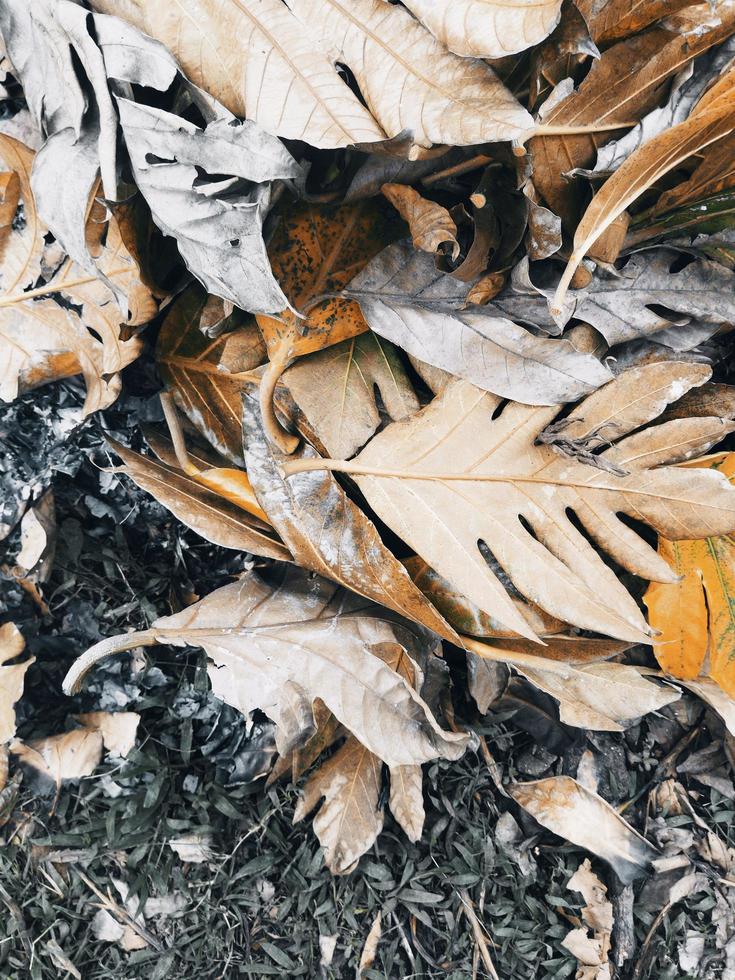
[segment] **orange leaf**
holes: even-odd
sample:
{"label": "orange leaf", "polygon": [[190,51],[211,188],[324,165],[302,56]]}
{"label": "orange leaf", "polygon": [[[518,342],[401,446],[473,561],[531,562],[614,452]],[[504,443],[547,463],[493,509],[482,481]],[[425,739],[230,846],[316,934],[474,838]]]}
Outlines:
{"label": "orange leaf", "polygon": [[[698,677],[710,677],[731,697],[735,697],[735,540],[728,535],[693,541],[672,542],[659,537],[659,552],[681,576],[680,582],[671,584],[651,583],[644,598],[649,614],[649,623],[661,633],[654,641],[654,653],[663,670],[683,680],[691,680]],[[702,461],[703,465],[718,469],[732,481],[735,477],[735,453],[731,453],[722,462]]]}

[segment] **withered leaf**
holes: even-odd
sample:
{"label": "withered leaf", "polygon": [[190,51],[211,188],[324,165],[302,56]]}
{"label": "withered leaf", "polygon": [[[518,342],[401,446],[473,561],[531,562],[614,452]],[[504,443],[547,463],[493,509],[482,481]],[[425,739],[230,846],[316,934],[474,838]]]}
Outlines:
{"label": "withered leaf", "polygon": [[414,246],[430,254],[438,253],[442,246],[450,246],[451,259],[456,260],[460,252],[460,246],[456,238],[457,230],[455,223],[447,209],[436,203],[423,197],[411,187],[399,184],[386,183],[381,188],[382,192],[408,224],[410,229]]}
{"label": "withered leaf", "polygon": [[210,671],[214,694],[247,715],[258,707],[276,723],[278,752],[285,753],[313,732],[312,702],[318,697],[359,741],[388,765],[417,764],[436,757],[457,758],[465,751],[470,736],[443,732],[420,697],[371,650],[376,646],[399,644],[412,658],[426,648],[425,632],[404,622],[391,621],[379,608],[339,589],[336,585],[300,570],[274,566],[267,577],[252,571],[177,614],[157,620],[149,630],[103,640],[80,658],[65,679],[65,690],[73,691],[92,665],[111,653],[143,644],[201,645],[213,661]]}
{"label": "withered leaf", "polygon": [[[576,399],[610,380],[610,372],[595,356],[578,352],[568,340],[552,340],[537,336],[508,318],[496,315],[493,306],[460,310],[438,306],[430,292],[416,295],[415,271],[418,265],[410,246],[399,243],[385,250],[350,283],[346,294],[357,299],[372,330],[422,360],[500,395],[534,404],[555,404]],[[449,288],[438,284],[439,294]]]}
{"label": "withered leaf", "polygon": [[139,189],[149,205],[154,220],[164,233],[175,238],[180,252],[190,271],[213,293],[248,311],[271,313],[285,309],[288,304],[271,271],[262,235],[262,222],[269,203],[269,181],[300,177],[301,169],[282,144],[250,121],[241,122],[227,116],[214,120],[203,129],[178,116],[117,97],[117,103],[122,129]]}
{"label": "withered leaf", "polygon": [[13,663],[22,653],[25,647],[25,642],[21,633],[13,623],[8,622],[0,626],[0,746],[12,739],[15,734],[15,715],[14,706],[23,693],[24,679],[27,670],[35,660],[32,656],[19,663]]}
{"label": "withered leaf", "polygon": [[23,743],[16,740],[11,746],[11,753],[22,764],[29,768],[39,779],[42,787],[58,792],[62,782],[78,780],[93,773],[102,758],[103,740],[101,732],[85,728],[79,728],[65,733]]}
{"label": "withered leaf", "polygon": [[[300,358],[281,377],[280,384],[286,387],[300,414],[297,423],[301,432],[318,447],[334,458],[349,458],[365,444],[381,424],[376,394],[389,417],[395,421],[408,417],[420,407],[410,380],[395,348],[370,330],[322,351]],[[275,389],[277,405],[279,389]]]}
{"label": "withered leaf", "polygon": [[240,507],[204,486],[193,477],[172,466],[148,456],[143,456],[109,439],[111,447],[123,460],[125,473],[139,486],[153,496],[187,526],[208,540],[223,547],[281,560],[290,560],[291,554],[266,524]]}
{"label": "withered leaf", "polygon": [[[244,442],[247,470],[261,506],[299,565],[322,575],[433,630],[453,642],[459,642],[457,635],[413,583],[405,568],[383,544],[375,526],[348,496],[329,472],[312,472],[285,479],[280,471],[285,455],[267,440],[261,423],[257,401],[251,397],[245,397],[243,418]],[[302,446],[290,459],[315,459],[319,456],[310,446]]]}
{"label": "withered leaf", "polygon": [[177,404],[212,446],[234,464],[243,465],[241,418],[242,393],[245,386],[244,380],[230,375],[247,374],[267,359],[266,349],[255,323],[249,322],[236,310],[225,319],[222,333],[213,339],[208,338],[199,327],[211,300],[199,286],[193,286],[185,290],[169,308],[159,333],[156,356],[163,380],[172,392]]}
{"label": "withered leaf", "polygon": [[[692,387],[707,380],[709,371],[705,366],[680,362],[663,363],[626,372],[581,403],[566,420],[571,438],[613,445],[599,453],[601,462],[615,466],[616,473],[561,456],[534,441],[557,414],[558,408],[534,408],[516,402],[501,406],[501,400],[463,381],[452,382],[432,403],[408,421],[393,423],[376,436],[354,460],[334,466],[352,474],[375,512],[420,556],[484,611],[530,639],[536,637],[484,560],[478,542],[482,541],[520,592],[555,617],[619,639],[647,640],[649,631],[637,606],[617,578],[571,522],[566,510],[571,509],[594,539],[628,569],[654,581],[671,581],[674,573],[646,542],[618,518],[619,511],[652,524],[660,533],[674,537],[730,532],[735,526],[735,492],[720,473],[680,469],[671,465],[705,450],[730,430],[731,424],[709,419],[672,421],[625,438]],[[312,461],[284,465],[286,473],[315,467]]]}
{"label": "withered leaf", "polygon": [[599,795],[588,790],[570,776],[553,776],[538,781],[511,784],[508,788],[512,798],[547,829],[578,846],[582,847],[606,861],[610,864],[622,882],[629,883],[645,873],[658,853],[657,849],[638,833]]}

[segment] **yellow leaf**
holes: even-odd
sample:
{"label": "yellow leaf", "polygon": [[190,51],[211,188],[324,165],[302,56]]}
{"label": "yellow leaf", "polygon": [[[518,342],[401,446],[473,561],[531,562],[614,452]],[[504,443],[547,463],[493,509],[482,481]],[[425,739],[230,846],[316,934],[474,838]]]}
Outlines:
{"label": "yellow leaf", "polygon": [[[700,540],[672,542],[659,537],[659,552],[675,569],[681,577],[680,581],[671,584],[651,583],[644,598],[649,614],[650,624],[661,633],[654,641],[654,652],[662,669],[681,680],[689,680],[699,677],[710,677],[731,697],[735,697],[735,541],[730,534]],[[735,453],[731,453],[722,463],[704,463],[726,475],[732,482],[735,477]]]}

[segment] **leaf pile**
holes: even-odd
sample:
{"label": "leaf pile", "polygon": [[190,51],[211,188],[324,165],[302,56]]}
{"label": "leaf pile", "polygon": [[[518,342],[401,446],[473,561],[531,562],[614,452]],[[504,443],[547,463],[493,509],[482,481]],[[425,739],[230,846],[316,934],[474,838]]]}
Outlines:
{"label": "leaf pile", "polygon": [[[388,810],[412,841],[423,829],[422,764],[456,759],[477,742],[463,684],[486,715],[513,668],[568,726],[616,732],[679,698],[648,657],[726,714],[735,690],[731,539],[735,518],[731,456],[706,456],[735,430],[733,391],[709,380],[725,370],[729,331],[735,326],[732,151],[735,128],[735,13],[731,4],[457,0],[181,0],[176,4],[122,0],[0,0],[0,22],[10,74],[23,91],[0,119],[0,396],[7,401],[44,384],[83,376],[87,416],[113,404],[131,363],[161,379],[161,409],[140,410],[147,453],[110,438],[124,473],[203,539],[242,555],[240,577],[137,632],[103,639],[78,659],[64,685],[72,693],[99,659],[143,645],[199,646],[207,653],[212,691],[248,718],[261,711],[275,724],[277,756],[268,779],[306,777],[298,821],[317,808],[314,826],[332,871],[348,873],[376,840]],[[594,851],[589,829],[602,814],[627,843],[612,864],[625,882],[646,870],[654,850],[600,798],[567,776],[511,786],[511,797],[550,830]],[[65,743],[12,750],[61,786]],[[0,705],[5,743],[12,735],[26,661],[0,666],[10,679]],[[93,769],[107,735],[93,719],[67,734],[87,744],[73,778]],[[43,609],[43,548],[19,578]],[[593,927],[596,954],[605,967],[609,929]],[[21,653],[11,629],[7,662]]]}

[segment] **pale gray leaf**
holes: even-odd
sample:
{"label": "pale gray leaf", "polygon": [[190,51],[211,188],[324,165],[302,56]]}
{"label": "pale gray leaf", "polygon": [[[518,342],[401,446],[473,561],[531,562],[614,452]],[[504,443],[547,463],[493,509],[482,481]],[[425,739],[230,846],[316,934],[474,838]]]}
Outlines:
{"label": "pale gray leaf", "polygon": [[[178,116],[118,98],[120,119],[138,186],[146,200],[156,223],[164,233],[175,238],[185,263],[209,291],[250,312],[275,313],[288,308],[288,302],[272,274],[262,236],[263,213],[269,196],[267,183],[253,187],[249,182],[300,177],[301,170],[279,141],[251,122],[231,124],[223,119],[210,124],[203,130]],[[216,180],[206,180],[206,174],[218,175]]]}
{"label": "pale gray leaf", "polygon": [[[420,291],[416,279],[409,294],[402,292],[407,270],[417,265],[413,259],[392,269],[386,262],[385,251],[352,282],[347,292],[359,301],[364,316],[373,331],[401,347],[409,354],[499,395],[529,404],[556,404],[577,399],[610,380],[613,375],[596,357],[578,351],[569,341],[539,337],[506,317],[494,315],[494,306],[456,310],[456,298],[442,305],[441,296],[456,296],[460,292],[451,277],[433,278]],[[402,260],[405,256],[405,250],[395,250],[392,254]]]}

